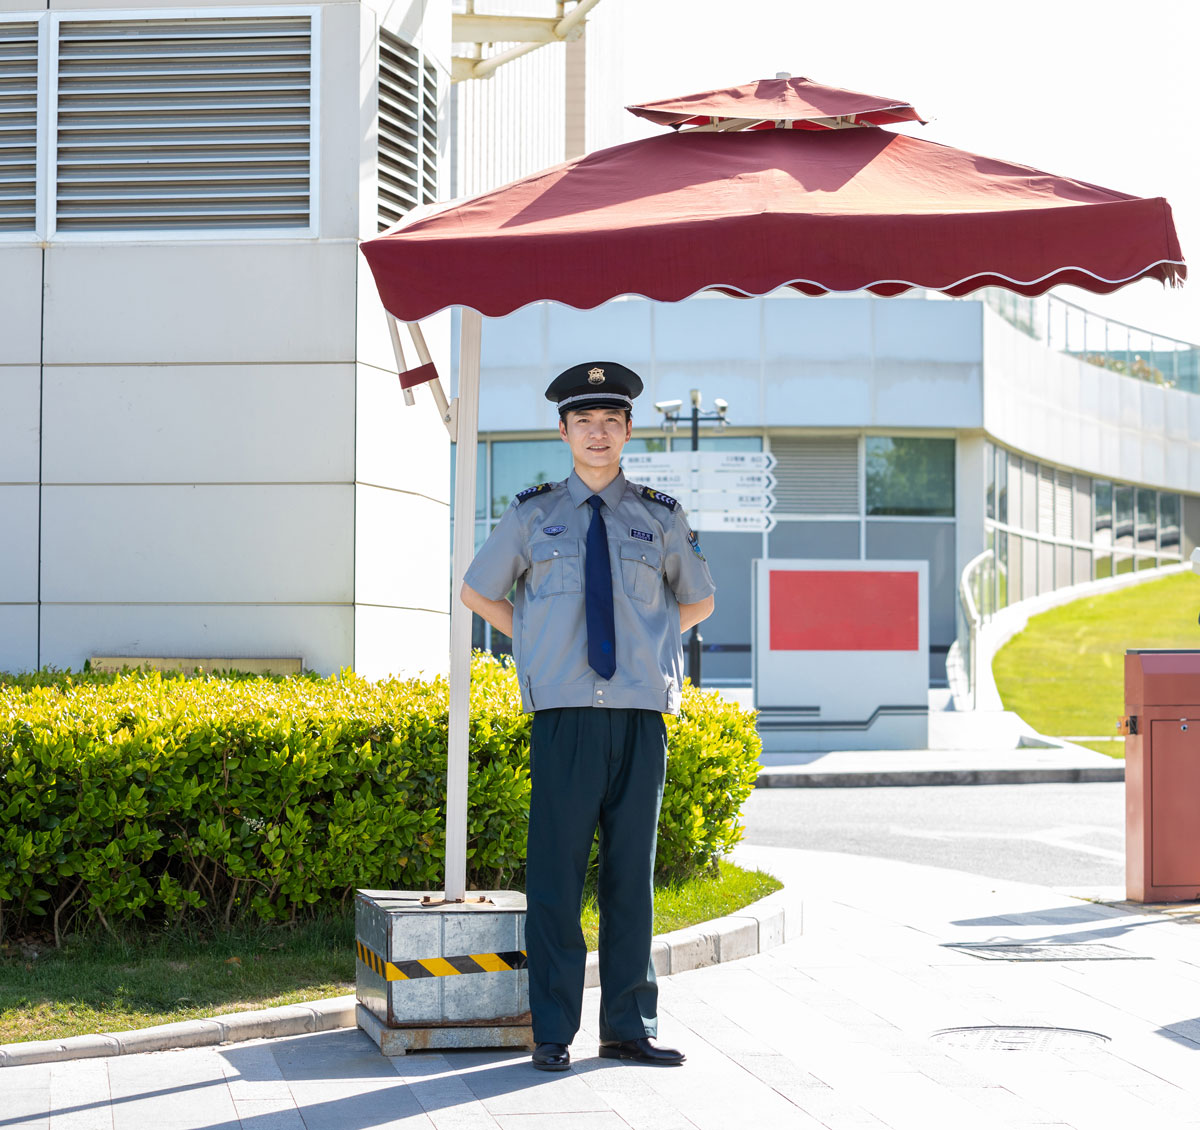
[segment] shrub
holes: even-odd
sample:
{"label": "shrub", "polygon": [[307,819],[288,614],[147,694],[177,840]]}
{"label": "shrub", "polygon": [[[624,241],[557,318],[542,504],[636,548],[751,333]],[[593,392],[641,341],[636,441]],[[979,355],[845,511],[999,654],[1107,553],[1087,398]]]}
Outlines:
{"label": "shrub", "polygon": [[[448,686],[445,679],[368,681],[346,671],[339,677],[185,677],[146,672],[101,675],[43,672],[0,678],[0,932],[42,927],[58,939],[71,923],[194,918],[210,921],[292,918],[319,903],[346,900],[356,887],[432,890],[442,882]],[[687,686],[682,717],[669,720],[671,754],[659,833],[658,868],[662,876],[681,877],[710,864],[742,836],[737,812],[754,785],[759,747],[752,715]],[[473,660],[470,735],[468,884],[475,889],[522,885],[527,821],[529,716],[523,714],[513,668],[480,653]]]}

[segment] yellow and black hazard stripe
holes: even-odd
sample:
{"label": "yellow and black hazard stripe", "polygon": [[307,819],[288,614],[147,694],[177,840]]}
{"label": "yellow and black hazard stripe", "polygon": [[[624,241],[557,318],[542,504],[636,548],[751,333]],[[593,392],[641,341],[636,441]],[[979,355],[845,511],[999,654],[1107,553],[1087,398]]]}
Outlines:
{"label": "yellow and black hazard stripe", "polygon": [[415,979],[486,972],[500,972],[521,969],[527,965],[526,951],[509,951],[494,953],[484,953],[404,961],[393,963],[387,961],[364,945],[361,941],[356,941],[358,959],[387,981]]}

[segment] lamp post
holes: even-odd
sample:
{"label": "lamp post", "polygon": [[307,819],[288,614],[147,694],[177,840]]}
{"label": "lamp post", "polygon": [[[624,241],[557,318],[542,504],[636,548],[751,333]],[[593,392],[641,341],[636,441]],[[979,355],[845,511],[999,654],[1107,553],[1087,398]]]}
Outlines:
{"label": "lamp post", "polygon": [[[691,410],[690,414],[691,436],[691,452],[699,451],[699,427],[701,420],[712,421],[720,428],[728,426],[726,416],[728,405],[722,398],[714,398],[714,411],[701,411],[702,397],[700,390],[693,388],[690,392]],[[688,673],[697,689],[701,686],[702,648],[703,641],[697,625],[693,625],[688,642]],[[681,418],[682,400],[656,402],[655,407],[663,416],[662,431],[676,431]]]}

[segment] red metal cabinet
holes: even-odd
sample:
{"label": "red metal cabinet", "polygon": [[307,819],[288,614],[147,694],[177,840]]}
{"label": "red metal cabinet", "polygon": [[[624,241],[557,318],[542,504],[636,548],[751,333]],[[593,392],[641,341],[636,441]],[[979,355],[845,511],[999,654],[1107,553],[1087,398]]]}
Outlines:
{"label": "red metal cabinet", "polygon": [[1200,899],[1200,651],[1169,651],[1129,650],[1125,655],[1126,741],[1126,893],[1129,900],[1143,902],[1191,901]]}

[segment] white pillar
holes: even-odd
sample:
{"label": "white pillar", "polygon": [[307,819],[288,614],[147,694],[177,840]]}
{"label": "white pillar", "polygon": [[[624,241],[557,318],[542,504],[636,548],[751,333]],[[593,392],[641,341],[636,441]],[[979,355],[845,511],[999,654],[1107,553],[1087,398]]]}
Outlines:
{"label": "white pillar", "polygon": [[469,748],[469,708],[472,612],[458,599],[463,579],[474,555],[479,387],[482,317],[478,312],[463,307],[461,315],[456,431],[456,468],[454,488],[455,515],[453,529],[450,652],[450,684],[445,845],[445,899],[462,900],[466,893],[467,807]]}

